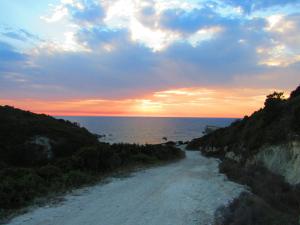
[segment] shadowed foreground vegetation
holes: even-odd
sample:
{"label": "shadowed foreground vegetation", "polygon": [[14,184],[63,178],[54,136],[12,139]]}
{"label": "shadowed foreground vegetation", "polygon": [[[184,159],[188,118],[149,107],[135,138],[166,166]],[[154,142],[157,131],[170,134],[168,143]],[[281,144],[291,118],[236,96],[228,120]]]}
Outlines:
{"label": "shadowed foreground vegetation", "polygon": [[250,188],[251,193],[244,193],[237,199],[233,201],[228,208],[222,209],[221,210],[225,219],[215,225],[298,225],[299,215],[300,217],[300,190],[299,186],[292,186],[285,182],[284,178],[267,170],[266,168],[261,165],[256,165],[242,166],[239,164],[230,160],[224,159],[220,165],[220,172],[226,174],[230,180],[246,185]]}
{"label": "shadowed foreground vegetation", "polygon": [[[246,116],[241,120],[237,120],[228,127],[219,129],[209,134],[197,139],[192,140],[187,147],[193,149],[199,149],[204,155],[218,157],[222,160],[220,167],[220,171],[228,176],[228,178],[236,182],[246,185],[250,188],[250,193],[244,193],[226,208],[220,210],[223,215],[222,219],[217,221],[215,225],[294,225],[299,224],[300,212],[300,185],[289,185],[283,176],[274,173],[267,169],[263,163],[255,160],[255,156],[269,146],[282,146],[283,151],[288,151],[288,147],[283,146],[291,146],[295,143],[299,143],[300,131],[300,86],[285,100],[282,93],[273,92],[275,93],[268,95],[263,108],[255,112],[250,117]],[[275,163],[279,164],[292,159],[293,155],[287,153],[285,158]],[[275,149],[272,153],[274,155],[278,154]],[[293,154],[297,155],[299,153],[295,152]],[[294,166],[298,166],[295,162]]]}
{"label": "shadowed foreground vegetation", "polygon": [[97,137],[75,123],[63,120],[58,120],[52,117],[45,115],[39,115],[17,109],[8,106],[0,107],[0,178],[0,219],[5,217],[16,210],[26,206],[33,202],[34,199],[55,193],[59,193],[88,184],[96,183],[102,177],[113,172],[138,166],[151,165],[157,163],[179,159],[184,157],[184,152],[170,145],[158,145],[110,144],[98,142]]}

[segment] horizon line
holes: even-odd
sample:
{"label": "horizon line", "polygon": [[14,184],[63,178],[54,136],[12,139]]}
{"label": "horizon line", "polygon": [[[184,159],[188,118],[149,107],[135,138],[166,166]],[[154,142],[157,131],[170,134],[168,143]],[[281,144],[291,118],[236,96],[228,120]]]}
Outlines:
{"label": "horizon line", "polygon": [[[53,115],[49,114],[49,116],[58,117],[112,117],[135,118],[191,118],[191,119],[195,118],[199,118],[216,119],[240,119],[244,117],[227,117],[229,116],[223,117],[203,116],[150,116],[152,115],[148,116],[132,115]],[[41,113],[44,114],[46,113]]]}

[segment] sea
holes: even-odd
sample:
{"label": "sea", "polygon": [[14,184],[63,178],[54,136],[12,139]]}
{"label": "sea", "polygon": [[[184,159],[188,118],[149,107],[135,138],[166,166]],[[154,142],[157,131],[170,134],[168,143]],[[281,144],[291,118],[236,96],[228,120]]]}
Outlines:
{"label": "sea", "polygon": [[91,132],[103,136],[100,140],[104,142],[113,143],[125,143],[148,144],[156,144],[168,141],[189,141],[195,138],[201,137],[206,126],[209,125],[223,127],[230,125],[230,124],[237,119],[229,118],[176,118],[154,117],[98,117],[76,116],[66,116],[62,117],[57,117],[77,123],[86,128]]}

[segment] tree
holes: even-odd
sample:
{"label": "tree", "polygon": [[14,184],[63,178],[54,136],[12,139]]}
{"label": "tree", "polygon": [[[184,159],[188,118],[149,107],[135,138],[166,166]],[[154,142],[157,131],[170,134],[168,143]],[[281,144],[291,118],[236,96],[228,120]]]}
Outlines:
{"label": "tree", "polygon": [[300,96],[300,86],[299,86],[293,91],[292,91],[290,95],[290,99],[294,98],[298,96]]}
{"label": "tree", "polygon": [[264,103],[266,108],[268,109],[272,109],[280,104],[284,99],[284,93],[282,92],[275,92],[272,94],[268,95],[266,101],[265,99],[265,103]]}

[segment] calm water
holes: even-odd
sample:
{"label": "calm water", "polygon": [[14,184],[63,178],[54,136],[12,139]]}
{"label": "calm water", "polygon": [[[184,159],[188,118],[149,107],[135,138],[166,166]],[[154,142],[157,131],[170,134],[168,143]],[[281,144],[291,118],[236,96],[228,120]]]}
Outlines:
{"label": "calm water", "polygon": [[142,144],[147,143],[151,144],[163,142],[162,138],[167,136],[168,140],[177,141],[187,141],[201,136],[203,130],[206,125],[225,126],[229,125],[235,119],[221,118],[161,118],[127,117],[59,117],[61,118],[69,120],[73,122],[78,122],[80,125],[85,127],[93,133],[104,134],[107,136],[100,140],[111,143],[115,142],[138,143]]}

